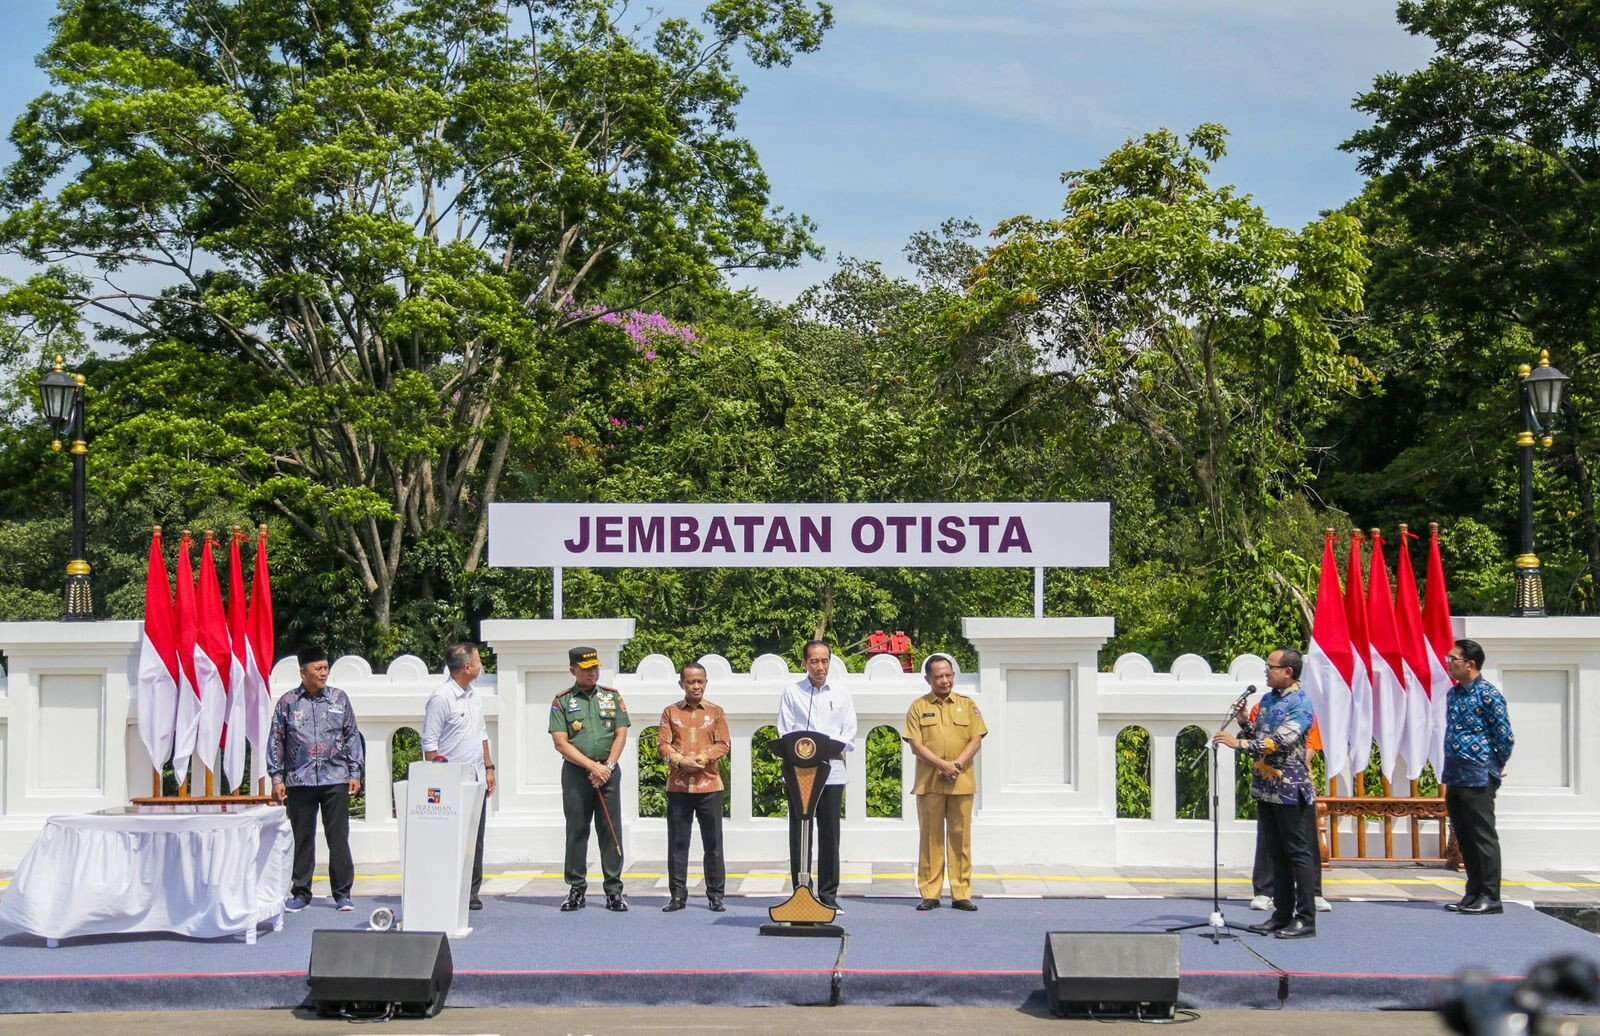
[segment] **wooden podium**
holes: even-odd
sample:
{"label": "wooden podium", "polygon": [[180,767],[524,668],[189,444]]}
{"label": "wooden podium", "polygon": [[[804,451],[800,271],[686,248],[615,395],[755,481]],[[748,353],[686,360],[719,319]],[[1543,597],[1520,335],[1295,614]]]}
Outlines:
{"label": "wooden podium", "polygon": [[801,850],[803,869],[797,874],[797,886],[789,899],[769,909],[770,924],[760,926],[760,935],[812,937],[837,937],[843,934],[842,927],[833,923],[837,911],[819,901],[813,893],[810,867],[814,813],[825,789],[829,762],[843,755],[846,745],[815,731],[794,731],[770,744],[769,749],[783,762],[783,772],[789,812],[803,818]]}

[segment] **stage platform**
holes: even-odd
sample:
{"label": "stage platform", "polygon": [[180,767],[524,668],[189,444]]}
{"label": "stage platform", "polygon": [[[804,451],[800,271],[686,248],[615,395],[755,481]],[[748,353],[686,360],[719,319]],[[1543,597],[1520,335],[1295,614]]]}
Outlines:
{"label": "stage platform", "polygon": [[[628,914],[606,912],[597,896],[586,910],[563,915],[557,897],[496,896],[472,916],[475,933],[451,944],[456,973],[449,1004],[486,1007],[585,1005],[950,1005],[1016,1007],[1040,998],[1044,933],[1050,930],[1148,932],[1206,919],[1210,900],[1144,898],[1102,899],[982,898],[979,912],[915,911],[912,898],[847,897],[843,901],[845,939],[767,939],[756,934],[775,898],[730,897],[726,914],[712,914],[697,897],[686,911],[663,915],[661,897],[633,896]],[[1600,938],[1522,905],[1508,904],[1503,916],[1460,918],[1430,902],[1338,902],[1333,912],[1320,915],[1317,939],[1291,942],[1251,935],[1214,945],[1204,933],[1185,933],[1181,943],[1181,1000],[1197,1008],[1388,1009],[1431,1007],[1448,994],[1457,971],[1477,966],[1510,981],[1543,957],[1573,951],[1600,960]],[[83,938],[49,948],[31,935],[0,929],[0,1012],[285,1008],[304,1002],[306,968],[314,929],[364,927],[367,910],[398,901],[386,896],[362,898],[356,914],[339,914],[323,899],[250,947],[237,940],[195,941],[151,936]],[[1247,924],[1265,916],[1225,903],[1229,920]]]}

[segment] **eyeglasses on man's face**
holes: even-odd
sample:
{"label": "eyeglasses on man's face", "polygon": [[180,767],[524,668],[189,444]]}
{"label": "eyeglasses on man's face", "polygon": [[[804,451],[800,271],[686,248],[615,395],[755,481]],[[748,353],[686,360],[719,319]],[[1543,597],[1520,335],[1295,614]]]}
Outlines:
{"label": "eyeglasses on man's face", "polygon": [[1291,670],[1293,667],[1286,665],[1277,665],[1268,663],[1266,666],[1266,670],[1270,672],[1274,670]]}
{"label": "eyeglasses on man's face", "polygon": [[1468,660],[1463,656],[1452,654],[1444,657],[1444,661],[1446,665],[1459,664],[1464,663]]}

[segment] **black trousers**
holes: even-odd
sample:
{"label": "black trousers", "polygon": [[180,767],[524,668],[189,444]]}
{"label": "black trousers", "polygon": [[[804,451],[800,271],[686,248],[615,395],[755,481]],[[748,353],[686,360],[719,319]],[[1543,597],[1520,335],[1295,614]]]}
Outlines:
{"label": "black trousers", "polygon": [[1446,793],[1447,812],[1461,850],[1466,871],[1466,897],[1499,902],[1501,895],[1501,854],[1495,820],[1495,799],[1498,787],[1492,784],[1484,787],[1447,786]]}
{"label": "black trousers", "polygon": [[483,879],[483,860],[484,854],[488,796],[486,794],[481,810],[477,835],[471,885],[471,897],[478,899]]}
{"label": "black trousers", "polygon": [[1258,801],[1258,843],[1267,843],[1273,863],[1273,919],[1277,921],[1299,920],[1309,925],[1315,925],[1315,901],[1319,864],[1316,836],[1314,804],[1288,805]]}
{"label": "black trousers", "polygon": [[[603,875],[603,886],[607,895],[620,895],[623,891],[622,873],[623,855],[620,840],[621,803],[620,799],[621,767],[614,768],[610,780],[603,789],[596,789],[589,783],[588,770],[563,760],[561,779],[566,832],[565,879],[570,888],[587,889],[587,861],[589,833],[592,824],[598,827],[598,842]],[[606,812],[602,812],[599,803],[603,800]]]}
{"label": "black trousers", "polygon": [[705,889],[708,897],[721,898],[725,895],[725,865],[722,845],[723,791],[702,793],[668,792],[666,807],[668,838],[668,870],[669,892],[672,899],[681,901],[687,898],[687,865],[693,825],[698,818],[704,854]]}
{"label": "black trousers", "polygon": [[[822,900],[832,902],[836,900],[840,878],[840,864],[839,847],[840,821],[845,785],[837,784],[825,786],[816,810],[814,820],[816,835],[813,846],[817,863],[813,891]],[[802,860],[802,833],[804,822],[792,809],[789,815],[789,841],[792,884],[798,889],[800,871],[811,872],[810,859]]]}
{"label": "black trousers", "polygon": [[319,811],[329,851],[328,869],[332,894],[335,899],[349,898],[353,886],[354,866],[349,846],[349,784],[341,783],[328,785],[288,787],[285,805],[294,840],[294,855],[291,895],[310,898],[315,862],[315,838]]}
{"label": "black trousers", "polygon": [[[1272,851],[1266,840],[1258,837],[1255,848],[1252,873],[1252,895],[1263,896],[1272,899],[1274,894],[1273,865]],[[1322,869],[1319,864],[1316,870],[1316,877],[1314,895],[1318,896],[1322,895]]]}

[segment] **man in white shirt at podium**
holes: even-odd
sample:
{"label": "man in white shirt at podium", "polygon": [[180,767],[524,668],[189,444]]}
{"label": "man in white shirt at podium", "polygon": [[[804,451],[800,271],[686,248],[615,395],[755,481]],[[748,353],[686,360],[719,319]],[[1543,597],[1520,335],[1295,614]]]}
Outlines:
{"label": "man in white shirt at podium", "polygon": [[[798,730],[810,730],[844,743],[846,752],[853,751],[858,721],[851,694],[841,685],[830,684],[831,648],[825,641],[815,640],[806,643],[803,654],[806,677],[785,689],[779,704],[778,731],[780,737]],[[839,837],[841,812],[847,777],[844,757],[832,759],[826,785],[815,812],[817,843],[815,895],[825,905],[838,911],[837,895],[840,879]],[[811,873],[810,861],[800,859],[804,821],[791,809],[789,816],[791,879],[798,886],[800,872]]]}
{"label": "man in white shirt at podium", "polygon": [[474,778],[485,782],[485,797],[478,828],[471,884],[470,910],[483,909],[480,893],[482,882],[487,800],[496,788],[496,772],[480,698],[473,682],[483,669],[476,645],[464,642],[452,645],[446,652],[447,678],[426,702],[421,744],[425,760],[432,762],[454,762],[472,765]]}

